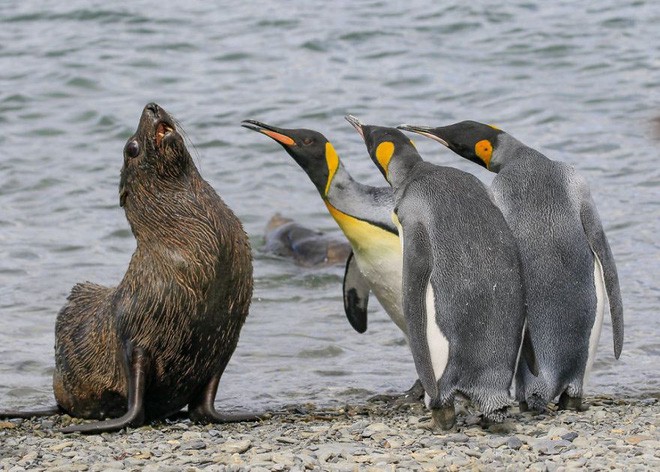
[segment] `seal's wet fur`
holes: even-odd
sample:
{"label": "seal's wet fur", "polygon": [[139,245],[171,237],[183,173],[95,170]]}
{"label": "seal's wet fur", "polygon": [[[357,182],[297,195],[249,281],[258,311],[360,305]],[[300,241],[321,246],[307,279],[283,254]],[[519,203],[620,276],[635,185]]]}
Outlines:
{"label": "seal's wet fur", "polygon": [[87,282],[74,286],[56,321],[54,392],[59,408],[70,415],[81,418],[102,419],[129,415],[125,422],[99,422],[97,428],[71,427],[69,431],[94,432],[117,429],[172,415],[187,405],[191,418],[200,421],[217,421],[241,419],[221,416],[212,406],[220,377],[237,345],[240,330],[248,314],[253,285],[251,252],[248,239],[239,220],[199,173],[172,118],[156,104],[149,104],[144,109],[137,131],[126,143],[119,198],[138,244],[125,275],[117,287],[110,288]]}

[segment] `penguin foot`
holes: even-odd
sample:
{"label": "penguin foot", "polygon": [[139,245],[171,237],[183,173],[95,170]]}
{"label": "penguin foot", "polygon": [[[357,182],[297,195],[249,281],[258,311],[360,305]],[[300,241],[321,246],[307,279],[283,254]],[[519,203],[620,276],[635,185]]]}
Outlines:
{"label": "penguin foot", "polygon": [[439,430],[445,431],[451,429],[454,425],[456,421],[456,417],[454,405],[450,405],[440,408],[432,409],[432,421],[434,429]]}
{"label": "penguin foot", "polygon": [[526,398],[526,402],[527,410],[533,410],[539,413],[543,413],[547,411],[547,402],[537,394],[532,394]]}
{"label": "penguin foot", "polygon": [[519,410],[521,413],[528,412],[530,409],[526,401],[520,401],[518,404]]}
{"label": "penguin foot", "polygon": [[419,403],[423,402],[425,392],[421,382],[418,378],[413,385],[405,392],[397,398],[395,399],[395,403],[400,404],[408,404]]}
{"label": "penguin foot", "polygon": [[485,413],[483,416],[485,421],[490,424],[495,423],[503,423],[508,417],[508,406],[503,406],[505,407],[500,408],[488,413]]}
{"label": "penguin foot", "polygon": [[588,408],[588,406],[582,404],[582,397],[571,397],[564,391],[559,398],[558,406],[559,410],[565,410],[586,411]]}
{"label": "penguin foot", "polygon": [[391,395],[385,394],[381,394],[373,396],[368,399],[369,402],[380,402],[400,404],[410,404],[423,402],[425,392],[420,380],[418,378],[410,389],[400,394],[395,394]]}

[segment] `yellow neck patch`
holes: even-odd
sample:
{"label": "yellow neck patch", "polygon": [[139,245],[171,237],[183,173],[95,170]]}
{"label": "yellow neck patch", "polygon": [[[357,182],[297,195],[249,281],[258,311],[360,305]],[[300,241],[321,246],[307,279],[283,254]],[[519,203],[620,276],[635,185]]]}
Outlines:
{"label": "yellow neck patch", "polygon": [[476,142],[475,149],[475,154],[483,161],[488,169],[492,155],[493,149],[492,145],[490,141],[486,139]]}
{"label": "yellow neck patch", "polygon": [[342,212],[325,199],[324,202],[329,212],[335,220],[355,250],[363,254],[367,253],[371,253],[379,257],[393,253],[400,253],[401,249],[401,244],[397,235],[355,217]]}
{"label": "yellow neck patch", "polygon": [[338,167],[339,163],[339,158],[334,148],[330,142],[326,142],[325,156],[328,168],[328,176],[324,195],[328,196],[327,195],[329,191],[331,183],[334,177]]}
{"label": "yellow neck patch", "polygon": [[379,163],[384,170],[387,176],[388,172],[388,168],[389,164],[394,152],[395,146],[391,141],[384,141],[377,146],[376,153],[376,157]]}

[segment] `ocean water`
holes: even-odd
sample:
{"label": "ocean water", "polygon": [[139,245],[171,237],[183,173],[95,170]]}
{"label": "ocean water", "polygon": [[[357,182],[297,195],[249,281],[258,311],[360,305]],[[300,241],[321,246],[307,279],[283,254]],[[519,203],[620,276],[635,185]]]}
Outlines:
{"label": "ocean water", "polygon": [[[54,3],[29,0],[0,2],[0,406],[17,408],[52,404],[54,319],[74,283],[88,280],[112,286],[121,279],[136,244],[117,200],[123,145],[134,130],[144,104],[156,100],[183,125],[200,171],[242,220],[254,246],[255,286],[252,308],[237,349],[223,377],[216,402],[219,408],[267,408],[310,401],[323,404],[363,401],[372,394],[405,391],[417,377],[403,337],[374,299],[371,304],[369,330],[360,336],[345,321],[341,298],[342,267],[308,269],[260,252],[265,224],[276,211],[329,234],[340,234],[308,178],[276,142],[240,127],[240,120],[251,118],[286,127],[303,127],[321,130],[333,143],[353,176],[367,184],[386,185],[369,159],[359,137],[342,116],[350,112],[369,124],[393,125],[405,122],[442,125],[469,118],[495,124],[552,158],[572,163],[589,181],[618,265],[626,317],[626,338],[621,359],[614,360],[609,319],[605,323],[588,393],[640,396],[660,394],[660,243],[660,137],[655,120],[660,114],[660,3],[640,0],[575,2],[491,1],[458,2],[308,1],[295,6],[281,2],[130,2],[71,1]],[[415,143],[428,161],[462,168],[489,183],[493,175],[420,137]]]}

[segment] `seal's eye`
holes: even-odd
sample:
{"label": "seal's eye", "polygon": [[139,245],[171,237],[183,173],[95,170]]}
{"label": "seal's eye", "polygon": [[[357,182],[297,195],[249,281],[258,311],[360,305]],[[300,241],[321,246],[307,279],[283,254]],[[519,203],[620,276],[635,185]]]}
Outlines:
{"label": "seal's eye", "polygon": [[134,158],[138,156],[140,152],[140,148],[139,144],[136,140],[132,140],[126,144],[125,149],[124,151],[126,156],[130,158]]}

